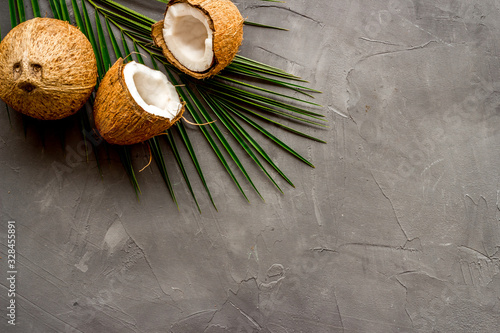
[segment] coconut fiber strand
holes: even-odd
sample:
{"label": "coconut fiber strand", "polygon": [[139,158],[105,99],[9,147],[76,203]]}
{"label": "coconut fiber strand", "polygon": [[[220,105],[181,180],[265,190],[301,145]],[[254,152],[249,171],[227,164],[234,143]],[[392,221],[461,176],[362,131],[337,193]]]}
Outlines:
{"label": "coconut fiber strand", "polygon": [[61,119],[75,113],[83,106],[95,87],[97,79],[97,69],[95,56],[90,43],[84,35],[75,27],[64,21],[48,18],[35,18],[22,23],[10,31],[0,45],[0,98],[14,109],[29,116],[40,119],[49,120]]}
{"label": "coconut fiber strand", "polygon": [[197,79],[204,79],[215,75],[231,63],[238,51],[238,49],[243,40],[243,24],[244,20],[236,6],[229,0],[173,0],[168,3],[166,11],[174,4],[184,2],[203,11],[207,15],[210,27],[213,31],[213,42],[214,62],[210,68],[204,72],[193,72],[180,63],[173,55],[164,41],[163,32],[164,21],[159,21],[152,26],[152,36],[156,45],[162,49],[163,53],[169,62],[185,73]]}

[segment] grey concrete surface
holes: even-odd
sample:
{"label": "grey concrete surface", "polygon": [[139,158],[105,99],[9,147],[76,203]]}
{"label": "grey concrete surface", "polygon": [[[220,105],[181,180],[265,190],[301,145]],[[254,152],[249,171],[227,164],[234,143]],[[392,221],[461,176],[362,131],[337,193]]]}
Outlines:
{"label": "grey concrete surface", "polygon": [[[279,194],[257,169],[248,169],[266,200],[265,204],[244,184],[252,203],[245,202],[195,128],[190,130],[219,210],[215,212],[196,177],[192,177],[203,214],[198,213],[174,161],[168,161],[181,207],[177,211],[154,165],[139,175],[142,194],[138,202],[116,157],[103,164],[103,180],[99,176],[95,162],[81,159],[78,132],[67,130],[67,152],[64,156],[56,133],[47,131],[45,149],[36,130],[29,129],[25,139],[20,115],[11,112],[11,125],[2,103],[0,115],[0,204],[1,238],[0,307],[2,332],[256,332],[282,333],[365,332],[497,332],[500,325],[499,203],[500,144],[500,2],[493,0],[335,0],[290,0],[285,3],[239,0],[237,5],[248,20],[290,28],[289,33],[246,26],[241,54],[279,66],[310,81],[310,86],[324,92],[316,97],[331,126],[328,130],[312,128],[307,131],[329,142],[325,146],[274,129],[283,139],[313,161],[317,168],[311,169],[263,141],[273,157],[295,183],[295,189],[280,181],[285,193]],[[7,324],[7,221],[17,221],[17,326]],[[155,19],[161,17],[164,5],[157,1],[122,1]],[[135,168],[142,168],[148,161],[147,148],[139,145],[133,149]],[[0,12],[3,36],[9,29],[7,1],[2,0]],[[62,175],[54,172],[54,161],[69,167]]]}

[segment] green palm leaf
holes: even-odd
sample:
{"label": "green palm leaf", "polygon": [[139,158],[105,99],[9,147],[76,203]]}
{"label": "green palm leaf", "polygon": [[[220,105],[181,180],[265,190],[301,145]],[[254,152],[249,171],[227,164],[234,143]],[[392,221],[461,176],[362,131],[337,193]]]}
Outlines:
{"label": "green palm leaf", "polygon": [[141,193],[135,173],[133,168],[132,163],[130,148],[129,146],[117,146],[116,148],[118,152],[121,162],[128,176],[131,183],[136,194],[137,198],[139,198],[139,194]]}
{"label": "green palm leaf", "polygon": [[23,0],[17,0],[17,6],[19,18],[20,23],[26,21],[26,17],[25,12]]}
{"label": "green palm leaf", "polygon": [[283,192],[279,186],[274,180],[265,168],[261,163],[240,134],[242,132],[237,130],[234,123],[229,120],[222,107],[222,106],[213,99],[207,94],[201,93],[202,96],[211,109],[217,116],[237,141],[243,148],[252,159],[260,168],[278,189],[282,194]]}
{"label": "green palm leaf", "polygon": [[284,94],[278,93],[274,91],[248,83],[235,79],[229,77],[227,76],[219,75],[215,78],[219,79],[223,79],[225,81],[234,83],[241,86],[246,87],[267,93],[293,100],[299,102],[309,104],[313,106],[322,107],[321,105],[308,101],[288,95]]}
{"label": "green palm leaf", "polygon": [[247,58],[241,55],[237,55],[232,62],[226,69],[230,69],[234,66],[239,66],[248,70],[256,72],[260,72],[266,74],[291,80],[302,82],[308,82],[296,76],[295,76],[275,67]]}
{"label": "green palm leaf", "polygon": [[109,0],[97,0],[95,1],[103,4],[113,9],[117,12],[130,17],[131,18],[136,22],[138,22],[146,26],[150,26],[156,22],[148,17],[130,9],[116,2]]}
{"label": "green palm leaf", "polygon": [[288,29],[274,26],[262,24],[260,23],[253,22],[246,20],[244,22],[245,26],[246,25],[259,27],[273,29],[285,31],[288,31]]}
{"label": "green palm leaf", "polygon": [[107,72],[111,66],[111,62],[105,38],[104,33],[101,22],[98,11],[97,13],[96,11],[95,16],[96,28],[97,30],[99,46],[104,72]]}
{"label": "green palm leaf", "polygon": [[320,118],[324,117],[324,115],[309,111],[299,107],[293,106],[293,105],[281,102],[273,98],[262,95],[245,90],[222,83],[216,80],[211,80],[208,84],[203,81],[203,85],[209,89],[230,96],[237,96],[241,99],[252,102],[268,107],[275,107],[284,110],[292,112],[305,116],[319,120],[323,121],[325,120]]}
{"label": "green palm leaf", "polygon": [[53,15],[55,19],[61,19],[61,15],[57,8],[56,3],[57,0],[49,0],[49,4]]}
{"label": "green palm leaf", "polygon": [[311,167],[315,167],[312,163],[308,161],[294,150],[284,143],[261,126],[252,120],[241,113],[235,108],[228,107],[233,113],[242,119],[263,134],[273,141],[281,147],[303,162]]}
{"label": "green palm leaf", "polygon": [[116,58],[123,58],[123,56],[119,47],[116,39],[113,32],[108,19],[105,20],[108,35],[110,38],[110,39]]}
{"label": "green palm leaf", "polygon": [[66,21],[70,22],[70,18],[68,9],[65,0],[59,0],[59,7],[61,15],[61,18]]}
{"label": "green palm leaf", "polygon": [[189,190],[194,200],[199,212],[201,213],[201,210],[190,182],[182,160],[178,149],[174,138],[173,137],[173,133],[170,129],[167,135],[164,136],[168,142],[174,154],[174,156],[177,162],[185,180]]}
{"label": "green palm leaf", "polygon": [[206,108],[202,106],[200,102],[194,93],[188,90],[189,97],[194,101],[196,105],[198,110],[202,115],[204,119],[208,124],[215,134],[221,143],[242,173],[260,197],[263,198],[251,179],[248,174],[246,170],[231,146],[226,139],[214,121],[211,117]]}
{"label": "green palm leaf", "polygon": [[327,143],[322,140],[290,127],[283,124],[277,121],[271,119],[257,112],[243,106],[230,100],[223,97],[218,96],[218,98],[223,104],[227,104],[231,105],[238,110],[242,111],[255,117],[259,118],[288,131],[311,140],[322,143]]}
{"label": "green palm leaf", "polygon": [[[227,67],[219,77],[229,73],[245,79],[250,80],[257,81],[261,83],[268,84],[276,86],[280,86],[308,96],[310,99],[315,97],[309,93],[320,93],[319,91],[300,85],[295,84],[271,77],[262,75],[254,71],[247,69],[241,67],[232,63]],[[274,94],[277,92],[273,92]]]}
{"label": "green palm leaf", "polygon": [[87,36],[93,48],[94,52],[97,62],[97,67],[99,76],[101,79],[103,78],[105,73],[103,61],[100,54],[96,41],[95,35],[92,27],[87,9],[85,4],[85,0],[81,1],[82,6],[83,18],[83,22],[85,26],[85,30],[87,31]]}
{"label": "green palm leaf", "polygon": [[84,33],[87,38],[88,38],[88,33],[85,26],[84,21],[81,14],[76,0],[71,0],[72,8],[76,23],[77,27],[79,28],[82,33]]}
{"label": "green palm leaf", "polygon": [[[223,165],[226,170],[240,191],[247,201],[249,201],[244,191],[236,178],[233,173],[229,165],[224,157],[221,152],[215,141],[207,130],[205,126],[198,126]],[[181,97],[186,103],[186,108],[197,124],[202,125],[204,122],[195,110],[195,106],[191,102],[191,101],[183,90],[184,89],[177,89]],[[179,86],[178,82],[169,70],[166,67],[170,80],[174,85]],[[194,94],[187,88],[186,91],[191,98]]]}
{"label": "green palm leaf", "polygon": [[11,24],[11,28],[13,28],[19,24],[19,22],[17,18],[16,1],[17,0],[9,0],[9,11]]}
{"label": "green palm leaf", "polygon": [[235,119],[230,113],[231,108],[223,103],[220,104],[224,107],[219,108],[224,114],[225,116],[231,123],[241,134],[266,161],[276,170],[281,177],[285,180],[293,187],[296,187],[291,181],[281,170],[272,160],[263,148],[258,144],[256,140],[251,137]]}
{"label": "green palm leaf", "polygon": [[123,16],[110,11],[104,8],[100,7],[96,7],[96,11],[104,15],[118,24],[130,30],[141,34],[145,39],[149,39],[150,30],[150,26],[145,25],[132,21]]}
{"label": "green palm leaf", "polygon": [[[320,104],[289,94],[275,91],[273,87],[283,88],[310,98],[318,91],[304,85],[306,81],[279,68],[239,55],[233,61],[221,74],[210,80],[198,81],[186,76],[167,62],[158,48],[153,45],[150,35],[154,20],[112,0],[81,0],[81,11],[76,0],[71,0],[76,24],[88,38],[94,50],[98,66],[98,72],[101,80],[111,64],[110,50],[118,58],[123,57],[132,61],[129,43],[133,46],[135,57],[139,63],[145,63],[142,54],[148,54],[155,68],[158,60],[163,64],[170,80],[176,87],[185,105],[188,114],[201,126],[197,127],[206,139],[228,174],[248,202],[248,198],[232,170],[236,167],[259,196],[263,199],[237,153],[236,146],[249,157],[281,193],[282,190],[265,167],[263,161],[293,187],[292,182],[274,162],[263,148],[245,129],[243,125],[249,126],[292,156],[314,168],[313,164],[269,131],[249,117],[255,117],[295,134],[317,142],[326,142],[284,124],[284,119],[306,125],[326,127],[324,115],[301,106],[320,108]],[[188,188],[199,211],[200,207],[181,156],[180,147],[186,150],[215,209],[216,207],[192,143],[181,121],[167,131],[164,142],[169,145]],[[174,202],[178,206],[171,180],[168,174],[160,140],[154,137],[147,143]],[[133,165],[129,147],[112,147],[116,149],[137,196],[141,193]],[[8,0],[12,27],[25,20],[23,0]],[[65,0],[47,0],[55,18],[66,20],[70,18]],[[94,131],[91,117],[83,111],[79,113],[81,127],[84,137],[90,140]],[[232,146],[214,121],[220,122],[233,138],[236,145]],[[95,31],[92,25],[86,3],[95,10]],[[38,0],[31,0],[34,17],[40,16]],[[283,30],[282,28],[246,21],[246,25]],[[113,31],[113,27],[119,29],[122,51]],[[176,141],[177,134],[184,145],[179,146]],[[262,1],[282,2],[273,0]]]}
{"label": "green palm leaf", "polygon": [[59,19],[64,20],[65,20],[63,10],[62,12],[61,4],[61,0],[54,0],[54,5],[59,17]]}
{"label": "green palm leaf", "polygon": [[157,137],[148,140],[148,143],[151,149],[152,155],[160,171],[160,173],[166,185],[175,204],[179,208],[177,200],[174,191],[173,187],[170,180],[161,148]]}
{"label": "green palm leaf", "polygon": [[208,194],[212,204],[217,211],[217,208],[214,201],[203,173],[190,139],[186,130],[181,122],[177,122],[174,127],[178,132],[181,137],[186,148],[198,173],[198,174],[207,193]]}
{"label": "green palm leaf", "polygon": [[33,13],[34,17],[41,17],[39,5],[38,0],[31,0],[32,8]]}
{"label": "green palm leaf", "polygon": [[280,116],[286,118],[300,122],[312,125],[326,127],[325,125],[312,121],[278,110],[254,100],[242,97],[229,92],[224,91],[215,89],[211,86],[207,86],[207,90],[217,93],[228,99],[242,103],[248,105],[255,107],[260,110]]}

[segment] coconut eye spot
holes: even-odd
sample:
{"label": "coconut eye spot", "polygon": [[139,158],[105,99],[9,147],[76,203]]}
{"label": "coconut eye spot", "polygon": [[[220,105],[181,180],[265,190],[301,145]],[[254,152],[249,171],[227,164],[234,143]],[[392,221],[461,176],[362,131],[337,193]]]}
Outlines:
{"label": "coconut eye spot", "polygon": [[209,69],[213,62],[213,32],[209,25],[208,18],[204,12],[186,3],[178,3],[169,7],[165,16],[163,34],[165,42],[168,48],[179,62],[187,68],[193,71],[201,72]]}
{"label": "coconut eye spot", "polygon": [[20,62],[13,64],[13,72],[14,80],[17,80],[21,75],[22,71],[22,67]]}
{"label": "coconut eye spot", "polygon": [[181,102],[174,86],[169,82],[167,78],[162,72],[151,69],[144,65],[134,62],[130,62],[123,68],[123,73],[128,90],[138,105],[142,107],[146,112],[169,119],[173,119],[182,108]]}
{"label": "coconut eye spot", "polygon": [[31,74],[39,79],[41,78],[42,74],[42,66],[39,64],[30,64]]}
{"label": "coconut eye spot", "polygon": [[31,67],[32,68],[34,72],[40,72],[42,68],[42,66],[38,64],[32,64]]}

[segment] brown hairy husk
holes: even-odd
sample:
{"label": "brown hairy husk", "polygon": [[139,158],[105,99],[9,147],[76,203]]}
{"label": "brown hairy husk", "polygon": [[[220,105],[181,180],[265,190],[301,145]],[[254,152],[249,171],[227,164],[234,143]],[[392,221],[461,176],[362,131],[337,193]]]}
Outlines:
{"label": "brown hairy husk", "polygon": [[209,17],[210,26],[214,32],[213,39],[214,63],[206,72],[195,72],[190,70],[180,63],[173,55],[168,48],[164,40],[163,33],[163,29],[164,21],[162,20],[152,25],[152,37],[155,45],[161,48],[163,53],[167,60],[180,70],[185,73],[197,79],[203,79],[211,77],[217,74],[233,61],[243,40],[243,24],[244,20],[236,6],[229,0],[173,0],[168,3],[166,11],[174,4],[183,2],[200,9]]}
{"label": "brown hairy husk", "polygon": [[94,104],[94,118],[96,126],[100,134],[108,143],[122,145],[130,145],[142,142],[162,133],[182,118],[184,106],[173,120],[149,113],[137,104],[127,88],[123,74],[124,63],[122,58],[119,58],[106,74],[99,87]]}
{"label": "brown hairy husk", "polygon": [[97,68],[96,59],[91,44],[82,32],[65,21],[48,18],[34,18],[18,25],[10,31],[0,44],[0,98],[14,109],[26,115],[43,120],[55,120],[69,116],[77,112],[85,103],[90,96],[97,82]]}

